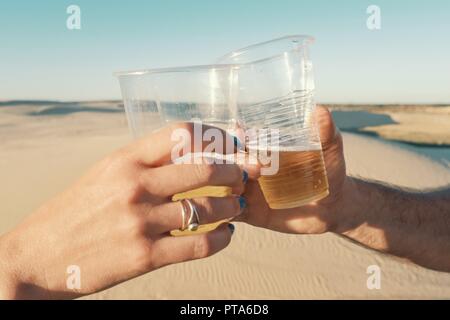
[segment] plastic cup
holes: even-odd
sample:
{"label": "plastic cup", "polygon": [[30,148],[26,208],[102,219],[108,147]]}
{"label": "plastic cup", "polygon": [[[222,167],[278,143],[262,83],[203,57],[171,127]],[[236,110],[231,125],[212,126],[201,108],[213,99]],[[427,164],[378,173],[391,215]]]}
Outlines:
{"label": "plastic cup", "polygon": [[[203,66],[196,66],[124,72],[115,73],[119,79],[129,126],[135,138],[140,137],[170,123],[181,122],[200,122],[227,130],[232,130],[235,122],[230,112],[230,95],[232,76],[234,71],[233,66],[221,65],[205,65]],[[221,197],[231,195],[231,187],[208,186],[186,192],[175,194],[172,199],[174,201],[199,197]],[[195,233],[210,231],[224,221],[215,224],[201,225]],[[173,230],[172,235],[190,235],[193,231],[183,231]]]}
{"label": "plastic cup", "polygon": [[[308,47],[314,40],[308,36],[295,35],[264,42],[231,52],[219,59],[217,63],[235,64],[238,71],[234,74],[233,91],[233,100],[235,104],[230,106],[240,124],[246,131],[253,130],[254,134],[247,135],[245,144],[248,150],[258,153],[271,153],[271,157],[277,156],[278,162],[271,163],[272,168],[263,173],[259,182],[266,200],[271,208],[278,209],[297,207],[328,196],[328,183],[317,125],[314,116],[315,105],[314,98],[314,83],[312,65],[309,55]],[[274,131],[279,135],[274,139],[275,135],[269,136]]]}

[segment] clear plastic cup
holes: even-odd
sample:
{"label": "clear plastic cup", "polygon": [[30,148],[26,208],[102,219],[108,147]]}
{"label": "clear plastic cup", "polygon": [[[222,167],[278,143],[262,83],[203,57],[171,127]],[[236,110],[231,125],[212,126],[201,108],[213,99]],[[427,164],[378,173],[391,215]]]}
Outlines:
{"label": "clear plastic cup", "polygon": [[130,130],[136,138],[170,123],[188,121],[200,121],[227,129],[233,121],[230,114],[229,108],[231,79],[233,71],[233,66],[223,65],[206,65],[202,66],[191,66],[123,72],[115,73],[119,80]]}
{"label": "clear plastic cup", "polygon": [[[233,66],[223,65],[205,65],[203,66],[194,66],[123,72],[115,73],[119,79],[129,126],[133,134],[137,138],[149,133],[163,126],[176,122],[199,122],[217,127],[226,130],[232,130],[235,122],[231,114],[229,105],[234,71]],[[173,196],[174,201],[199,197],[223,197],[231,194],[231,188],[223,186],[209,186],[182,193]],[[202,225],[196,233],[209,231],[215,228],[218,224]],[[187,230],[183,232],[173,231],[172,235],[186,235],[193,232]],[[192,137],[196,140],[200,137]]]}
{"label": "clear plastic cup", "polygon": [[[254,134],[246,135],[246,146],[249,151],[276,153],[278,158],[277,170],[268,170],[269,174],[262,174],[259,183],[270,208],[279,209],[297,207],[328,196],[328,183],[317,125],[314,116],[315,105],[314,98],[314,82],[311,62],[309,55],[308,47],[314,40],[308,36],[295,35],[264,42],[231,52],[219,59],[217,63],[235,64],[237,71],[234,75],[231,104],[232,111],[240,125],[247,132],[253,130]],[[267,136],[272,131],[277,131],[279,136],[275,139]]]}

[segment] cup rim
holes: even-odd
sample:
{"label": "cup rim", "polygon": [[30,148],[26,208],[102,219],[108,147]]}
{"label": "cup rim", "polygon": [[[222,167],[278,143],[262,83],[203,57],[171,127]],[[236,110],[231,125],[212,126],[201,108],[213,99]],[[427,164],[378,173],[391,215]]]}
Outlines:
{"label": "cup rim", "polygon": [[234,69],[238,66],[234,64],[211,64],[209,65],[198,65],[182,66],[159,68],[155,68],[135,70],[123,71],[118,71],[113,73],[114,76],[119,78],[123,77],[132,76],[139,76],[149,74],[171,73],[186,72],[193,72],[200,71],[215,70]]}
{"label": "cup rim", "polygon": [[[284,36],[266,41],[261,42],[244,47],[231,51],[217,59],[215,63],[219,64],[223,61],[242,55],[256,48],[265,46],[269,44],[286,40],[301,40],[301,43],[299,44],[299,48],[303,48],[307,45],[315,43],[315,39],[313,36],[301,34],[295,34],[291,35]],[[232,64],[238,66],[244,66],[249,65],[278,58],[283,55],[287,52],[291,52],[299,49],[297,48],[292,48],[267,57],[262,58],[240,63],[241,62],[228,62],[223,65],[228,65]]]}
{"label": "cup rim", "polygon": [[303,42],[298,46],[301,48],[307,45],[314,43],[315,38],[309,35],[297,34],[295,35],[289,35],[254,44],[229,52],[218,59],[215,64],[197,65],[182,66],[158,68],[139,69],[135,70],[121,71],[114,72],[113,75],[118,78],[133,76],[140,76],[148,74],[176,73],[179,72],[192,72],[210,70],[239,69],[253,64],[278,58],[287,52],[298,50],[298,48],[293,48],[268,57],[263,58],[241,63],[237,62],[229,63],[223,63],[219,62],[234,56],[241,55],[253,49],[276,42],[291,39],[301,40]]}

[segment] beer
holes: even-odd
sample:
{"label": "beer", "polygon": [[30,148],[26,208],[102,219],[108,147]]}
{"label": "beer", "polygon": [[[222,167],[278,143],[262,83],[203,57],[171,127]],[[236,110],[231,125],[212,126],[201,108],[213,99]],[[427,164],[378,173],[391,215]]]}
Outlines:
{"label": "beer", "polygon": [[323,159],[322,150],[317,150],[297,151],[287,150],[278,152],[279,156],[279,167],[278,172],[272,175],[264,175],[259,178],[259,183],[267,202],[272,209],[286,209],[301,206],[316,200],[322,199],[328,195],[328,183]]}

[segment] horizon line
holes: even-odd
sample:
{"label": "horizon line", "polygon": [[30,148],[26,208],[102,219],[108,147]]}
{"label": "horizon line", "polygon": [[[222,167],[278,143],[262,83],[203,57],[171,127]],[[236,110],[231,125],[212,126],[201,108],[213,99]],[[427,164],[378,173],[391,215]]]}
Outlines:
{"label": "horizon line", "polygon": [[[446,106],[450,106],[450,102],[316,102],[317,105],[423,105]],[[59,103],[63,104],[67,103],[84,102],[123,102],[122,99],[113,99],[91,99],[71,100],[49,99],[10,99],[0,100],[0,104],[17,103],[17,102],[30,103],[37,102],[44,103],[42,102],[51,103]]]}

